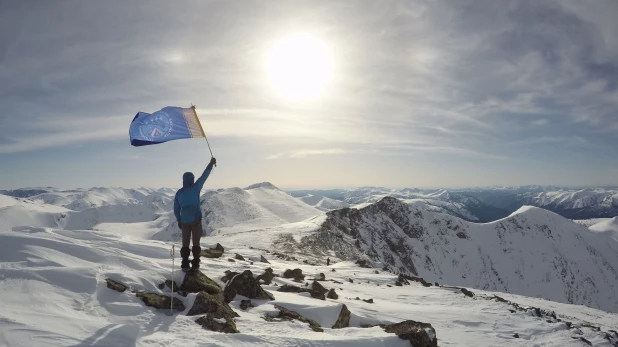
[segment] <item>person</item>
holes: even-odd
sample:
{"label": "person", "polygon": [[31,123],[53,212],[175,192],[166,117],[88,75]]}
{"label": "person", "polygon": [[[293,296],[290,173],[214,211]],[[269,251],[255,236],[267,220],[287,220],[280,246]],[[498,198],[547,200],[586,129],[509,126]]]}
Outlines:
{"label": "person", "polygon": [[330,264],[330,259],[328,256],[327,261],[327,266],[331,265]]}
{"label": "person", "polygon": [[[202,188],[212,169],[216,164],[216,159],[213,157],[201,176],[194,183],[194,175],[190,172],[183,173],[183,187],[177,191],[174,201],[174,213],[179,227],[182,231],[182,247],[180,251],[182,260],[181,265],[181,269],[185,272],[189,270],[189,258],[191,251],[193,254],[193,258],[191,262],[191,268],[195,270],[199,269],[200,257],[201,250],[200,241],[202,234],[202,226],[201,221],[202,217],[200,205],[200,193]],[[190,251],[189,246],[192,239],[193,245]]]}

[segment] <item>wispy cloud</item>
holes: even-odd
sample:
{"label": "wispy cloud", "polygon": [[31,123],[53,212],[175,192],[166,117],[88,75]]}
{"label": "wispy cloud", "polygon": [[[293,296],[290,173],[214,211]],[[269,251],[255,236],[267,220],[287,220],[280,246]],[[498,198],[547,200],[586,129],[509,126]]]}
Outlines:
{"label": "wispy cloud", "polygon": [[274,159],[278,159],[286,157],[289,158],[305,158],[309,156],[320,155],[339,155],[346,154],[355,153],[355,151],[341,149],[339,148],[332,148],[330,149],[305,149],[283,152],[271,155],[265,158],[270,160]]}

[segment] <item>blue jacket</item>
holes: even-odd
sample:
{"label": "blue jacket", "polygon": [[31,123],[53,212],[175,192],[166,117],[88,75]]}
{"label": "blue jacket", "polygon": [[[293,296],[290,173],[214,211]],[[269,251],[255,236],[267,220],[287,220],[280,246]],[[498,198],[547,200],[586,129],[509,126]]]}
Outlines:
{"label": "blue jacket", "polygon": [[174,202],[174,213],[177,221],[183,223],[191,223],[201,219],[202,217],[200,205],[200,193],[202,188],[212,169],[212,165],[208,165],[199,179],[192,185],[185,186],[177,191]]}

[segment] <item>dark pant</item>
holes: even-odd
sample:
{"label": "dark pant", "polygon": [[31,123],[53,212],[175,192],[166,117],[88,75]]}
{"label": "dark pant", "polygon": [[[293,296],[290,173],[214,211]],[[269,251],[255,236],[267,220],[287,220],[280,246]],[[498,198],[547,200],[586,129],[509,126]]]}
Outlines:
{"label": "dark pant", "polygon": [[200,246],[200,242],[202,234],[202,227],[201,220],[190,223],[182,223],[182,247],[188,248],[191,240],[192,240],[194,246]]}

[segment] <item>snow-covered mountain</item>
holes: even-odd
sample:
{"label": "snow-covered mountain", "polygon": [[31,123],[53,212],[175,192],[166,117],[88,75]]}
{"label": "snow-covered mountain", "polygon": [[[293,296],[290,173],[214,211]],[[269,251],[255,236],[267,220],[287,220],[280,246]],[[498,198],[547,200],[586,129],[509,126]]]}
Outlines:
{"label": "snow-covered mountain", "polygon": [[322,211],[327,211],[344,208],[350,207],[350,205],[343,201],[337,200],[322,196],[307,195],[299,198],[302,201],[309,205],[313,206]]}
{"label": "snow-covered mountain", "polygon": [[305,241],[326,248],[331,248],[342,258],[358,257],[358,254],[350,253],[351,247],[342,247],[342,243],[353,245],[369,257],[388,266],[393,270],[420,276],[430,281],[519,294],[562,302],[581,304],[618,313],[618,242],[586,228],[549,211],[533,207],[524,207],[507,218],[487,224],[474,224],[455,217],[418,208],[394,198],[386,197],[378,202],[360,209],[346,209],[328,212],[328,218],[316,237]]}
{"label": "snow-covered mountain", "polygon": [[377,187],[363,187],[354,189],[298,190],[288,192],[293,196],[301,198],[312,196],[321,196],[331,199],[344,202],[351,206],[358,205],[365,205],[376,202],[386,196],[396,197],[402,200],[421,200],[431,210],[443,212],[469,221],[482,222],[489,222],[503,218],[516,211],[523,206],[536,206],[555,212],[569,219],[609,218],[618,216],[618,189],[613,187],[603,188],[576,189],[551,186],[519,186],[517,187],[497,187],[454,189],[450,190],[440,189],[416,189],[410,188],[396,189]]}

